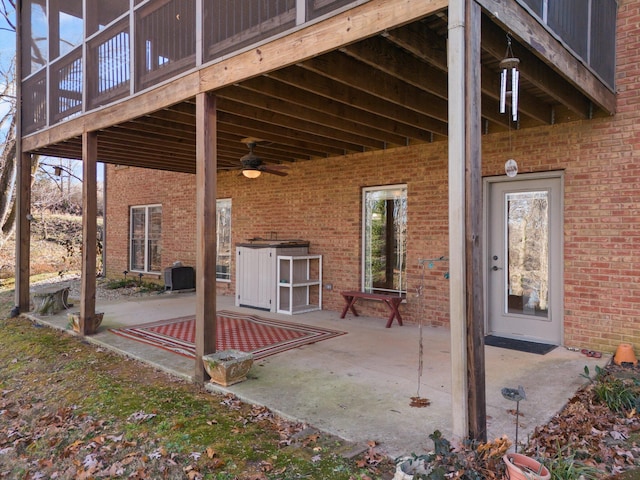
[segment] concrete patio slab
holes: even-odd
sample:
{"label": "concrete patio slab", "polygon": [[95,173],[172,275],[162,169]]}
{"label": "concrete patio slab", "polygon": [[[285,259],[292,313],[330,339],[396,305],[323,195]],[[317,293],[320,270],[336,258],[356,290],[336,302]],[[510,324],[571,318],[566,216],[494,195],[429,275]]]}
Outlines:
{"label": "concrete patio slab", "polygon": [[[298,323],[310,324],[343,331],[347,334],[277,354],[255,362],[247,381],[224,388],[211,384],[206,387],[212,391],[231,392],[244,401],[265,406],[286,418],[297,420],[361,445],[369,441],[379,442],[381,450],[392,457],[429,450],[432,445],[427,436],[437,429],[450,439],[452,424],[450,338],[448,329],[408,325],[385,328],[385,319],[366,317],[339,318],[339,312],[320,311],[291,316],[234,307],[233,298],[220,296],[216,308]],[[544,424],[561,409],[586,380],[580,376],[586,364],[593,372],[596,365],[605,366],[610,356],[594,359],[560,346],[546,355],[539,355],[485,346],[487,423],[489,440],[506,434],[513,442],[515,434],[515,416],[508,412],[517,405],[501,396],[501,388],[523,386],[528,398],[520,403],[519,441],[524,441],[537,425]],[[91,342],[116,351],[183,378],[191,380],[196,367],[192,359],[113,334],[108,329],[195,314],[195,293],[131,297],[126,300],[98,302],[97,310],[105,313],[99,333],[86,338]],[[52,316],[27,315],[34,321],[67,330],[66,311]],[[410,406],[411,397],[419,396],[430,400],[430,406],[419,408]],[[418,349],[421,336],[424,350],[422,376],[418,372]]]}

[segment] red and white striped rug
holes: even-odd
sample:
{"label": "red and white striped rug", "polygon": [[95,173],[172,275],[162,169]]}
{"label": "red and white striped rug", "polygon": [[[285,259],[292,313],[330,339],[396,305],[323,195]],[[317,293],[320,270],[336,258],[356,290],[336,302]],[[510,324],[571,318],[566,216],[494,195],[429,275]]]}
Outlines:
{"label": "red and white striped rug", "polygon": [[[245,315],[227,311],[218,311],[216,329],[216,350],[234,349],[254,353],[254,359],[259,359],[294,348],[345,334],[346,332],[338,331],[312,326],[270,319],[253,315]],[[109,329],[112,333],[186,356],[195,358],[195,316],[188,316],[117,329]]]}

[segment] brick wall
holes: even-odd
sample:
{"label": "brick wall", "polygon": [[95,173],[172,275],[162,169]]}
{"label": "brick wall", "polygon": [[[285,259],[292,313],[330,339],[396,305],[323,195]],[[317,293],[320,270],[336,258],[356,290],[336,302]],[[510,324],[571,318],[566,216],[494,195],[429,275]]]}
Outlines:
{"label": "brick wall", "polygon": [[[422,279],[422,272],[418,265],[421,258],[436,258],[447,254],[447,196],[446,143],[440,143],[409,149],[405,148],[317,161],[293,163],[286,178],[264,174],[256,180],[246,179],[235,172],[219,172],[217,198],[232,198],[232,244],[241,243],[255,237],[297,238],[311,241],[310,252],[323,255],[323,283],[333,284],[333,291],[323,291],[323,307],[339,311],[343,305],[340,290],[359,288],[361,265],[361,203],[362,187],[406,183],[408,187],[408,276],[409,302],[404,310],[408,321],[418,321],[416,290]],[[128,263],[128,236],[129,206],[158,203],[163,205],[162,263],[168,266],[178,259],[187,265],[195,265],[195,176],[131,168],[116,168],[108,166],[106,267],[108,276],[121,276]],[[432,269],[424,268],[424,322],[435,325],[447,325],[448,282],[444,277],[448,264],[437,262]],[[219,294],[232,294],[235,290],[235,265],[232,265],[232,283],[218,282]],[[386,310],[382,303],[360,308],[363,312],[386,316]]]}
{"label": "brick wall", "polygon": [[[611,117],[483,135],[483,175],[504,175],[504,162],[509,158],[517,159],[520,174],[560,170],[564,172],[564,345],[614,351],[620,342],[630,342],[640,349],[640,194],[640,163],[636,159],[640,145],[638,77],[640,69],[637,58],[640,48],[638,2],[619,1],[618,71],[617,75],[618,113]],[[218,198],[232,197],[233,244],[256,236],[309,239],[312,253],[324,254],[324,283],[333,283],[333,291],[324,291],[324,308],[339,311],[343,305],[339,290],[357,288],[360,282],[361,187],[403,183],[408,185],[408,301],[402,308],[406,320],[439,326],[448,325],[448,281],[443,277],[449,265],[440,261],[422,270],[418,260],[448,255],[447,142],[437,143],[293,164],[287,177],[265,175],[251,181],[233,172],[220,172],[218,182]],[[195,261],[195,189],[193,176],[112,167],[108,168],[107,231],[107,274],[116,276],[127,266],[128,206],[136,204],[163,203],[163,262],[168,266],[176,259],[192,265]],[[362,306],[363,313],[387,316],[383,305]],[[220,284],[220,293],[233,294],[236,271],[232,270],[232,284]],[[416,288],[424,284],[422,302],[416,297]]]}

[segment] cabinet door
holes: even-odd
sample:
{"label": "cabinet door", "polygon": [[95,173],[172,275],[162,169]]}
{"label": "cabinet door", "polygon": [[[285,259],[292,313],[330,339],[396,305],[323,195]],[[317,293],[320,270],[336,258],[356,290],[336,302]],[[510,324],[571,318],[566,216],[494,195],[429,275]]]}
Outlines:
{"label": "cabinet door", "polygon": [[237,306],[244,306],[270,310],[275,303],[275,297],[272,300],[275,282],[275,270],[272,249],[266,248],[260,248],[256,249],[239,247],[237,250],[236,303]]}

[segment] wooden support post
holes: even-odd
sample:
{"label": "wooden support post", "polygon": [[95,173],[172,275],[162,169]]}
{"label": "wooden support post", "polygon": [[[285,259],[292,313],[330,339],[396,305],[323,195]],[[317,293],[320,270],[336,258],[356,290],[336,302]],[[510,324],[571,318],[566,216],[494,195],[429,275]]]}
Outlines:
{"label": "wooden support post", "polygon": [[448,108],[448,118],[449,220],[450,314],[452,397],[452,425],[453,435],[459,439],[468,438],[467,353],[465,275],[465,171],[466,145],[465,138],[466,116],[465,51],[465,13],[468,0],[450,0],[448,14],[448,91],[449,95]]}
{"label": "wooden support post", "polygon": [[[18,164],[16,175],[16,222],[16,241],[15,245],[16,257],[15,302],[16,310],[11,314],[25,313],[29,311],[30,303],[29,285],[30,281],[30,245],[31,227],[30,222],[32,218],[30,213],[31,191],[32,156],[28,154],[20,154],[17,158]],[[21,139],[17,137],[15,142],[20,143]]]}
{"label": "wooden support post", "polygon": [[196,245],[196,319],[195,342],[196,352],[194,381],[203,384],[209,378],[203,366],[202,356],[216,352],[216,254],[217,250],[216,231],[217,160],[216,149],[216,97],[208,93],[201,93],[196,96],[196,195],[197,207],[196,222],[197,226]]}
{"label": "wooden support post", "polygon": [[97,243],[97,176],[96,172],[97,162],[97,132],[85,132],[82,139],[83,157],[83,214],[82,218],[83,230],[82,271],[81,287],[80,310],[79,333],[85,336],[87,319],[92,319],[95,315],[96,289],[96,265]]}
{"label": "wooden support post", "polygon": [[[26,26],[27,30],[23,30],[23,22],[16,21],[16,74],[15,78],[17,102],[16,117],[16,192],[15,271],[15,306],[11,313],[12,316],[16,316],[21,312],[28,312],[30,305],[29,285],[30,281],[30,218],[32,155],[23,153],[22,142],[22,87],[24,50],[30,51],[30,46],[25,46],[25,42],[20,42],[21,34],[30,39],[30,25]],[[23,2],[18,2],[17,7],[17,14],[20,18],[22,8],[26,8]]]}
{"label": "wooden support post", "polygon": [[486,441],[486,415],[484,349],[484,321],[482,275],[482,246],[481,242],[482,222],[481,132],[480,45],[480,8],[475,0],[451,0],[449,7],[449,33],[448,54],[449,76],[449,190],[450,296],[453,432],[456,437]]}
{"label": "wooden support post", "polygon": [[470,0],[466,8],[465,37],[466,127],[465,125],[466,203],[465,227],[466,235],[466,304],[467,354],[469,437],[478,441],[487,442],[486,419],[485,366],[484,345],[483,266],[482,257],[483,253],[481,240],[482,228],[482,170],[481,147],[481,81],[480,77],[481,65],[480,51],[481,31],[481,10],[475,0]]}

